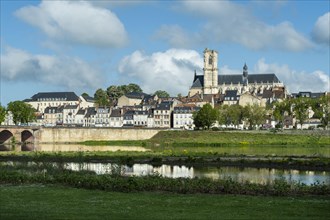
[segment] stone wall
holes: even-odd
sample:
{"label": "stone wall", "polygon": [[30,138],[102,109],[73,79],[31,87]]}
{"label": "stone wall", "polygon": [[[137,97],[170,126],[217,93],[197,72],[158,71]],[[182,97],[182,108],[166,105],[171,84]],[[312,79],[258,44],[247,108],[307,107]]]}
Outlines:
{"label": "stone wall", "polygon": [[42,128],[36,135],[37,142],[42,143],[54,143],[81,142],[91,140],[99,141],[102,140],[106,141],[121,140],[142,140],[149,139],[158,133],[161,130],[153,129],[127,129],[117,128],[119,129],[113,128]]}

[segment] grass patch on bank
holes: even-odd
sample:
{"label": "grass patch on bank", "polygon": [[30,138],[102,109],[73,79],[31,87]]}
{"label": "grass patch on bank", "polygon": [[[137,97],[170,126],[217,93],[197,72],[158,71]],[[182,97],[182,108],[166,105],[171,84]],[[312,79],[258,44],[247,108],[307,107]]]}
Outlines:
{"label": "grass patch on bank", "polygon": [[0,215],[0,219],[13,219],[17,220],[22,219],[26,220],[33,219],[143,219],[257,219],[263,219],[267,218],[282,219],[330,219],[330,213],[328,209],[330,205],[330,197],[282,197],[260,196],[226,195],[201,195],[199,194],[189,195],[156,192],[152,193],[148,192],[130,193],[107,192],[96,190],[89,190],[50,185],[25,185],[21,186],[5,185],[0,185],[0,192],[1,196],[0,203],[1,210]]}
{"label": "grass patch on bank", "polygon": [[153,137],[148,141],[155,144],[165,144],[177,146],[198,146],[205,145],[210,146],[221,147],[227,145],[294,145],[307,146],[314,145],[321,145],[330,146],[330,140],[329,136],[321,135],[300,135],[277,133],[276,134],[270,133],[234,132],[205,131],[204,131],[161,131]]}

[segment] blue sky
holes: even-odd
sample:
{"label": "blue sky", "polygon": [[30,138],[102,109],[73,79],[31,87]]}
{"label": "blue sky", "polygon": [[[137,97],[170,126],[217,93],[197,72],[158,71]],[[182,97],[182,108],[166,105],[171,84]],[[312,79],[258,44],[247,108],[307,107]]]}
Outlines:
{"label": "blue sky", "polygon": [[173,96],[179,93],[186,95],[192,82],[195,68],[198,74],[202,74],[202,53],[205,48],[216,49],[219,54],[219,74],[241,74],[243,65],[247,63],[250,73],[275,73],[285,84],[290,92],[305,91],[329,91],[330,4],[328,0],[319,1],[138,1],[22,1],[1,0],[1,68],[0,101],[3,106],[11,101],[29,98],[37,92],[66,91],[74,91],[78,95],[85,92],[93,96],[95,89],[136,82],[147,93],[152,93],[158,90],[166,90]]}

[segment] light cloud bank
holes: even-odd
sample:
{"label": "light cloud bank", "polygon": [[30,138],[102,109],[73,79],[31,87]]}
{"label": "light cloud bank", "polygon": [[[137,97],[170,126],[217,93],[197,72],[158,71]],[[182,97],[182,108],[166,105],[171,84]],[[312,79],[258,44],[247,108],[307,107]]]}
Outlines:
{"label": "light cloud bank", "polygon": [[9,81],[22,81],[42,83],[50,85],[62,86],[68,89],[76,90],[79,89],[90,88],[94,89],[99,87],[103,81],[101,74],[84,61],[78,58],[68,57],[61,57],[46,55],[34,55],[22,50],[8,47],[5,52],[1,56],[1,75],[4,80]]}
{"label": "light cloud bank", "polygon": [[328,12],[318,18],[316,22],[312,32],[312,36],[315,41],[329,46],[330,44],[330,12]]}
{"label": "light cloud bank", "polygon": [[[260,20],[252,14],[248,7],[245,7],[237,3],[228,1],[183,1],[180,10],[195,16],[202,16],[205,20],[202,27],[199,31],[200,35],[188,33],[184,33],[182,28],[177,26],[165,26],[165,30],[170,30],[165,32],[163,26],[158,32],[162,33],[162,38],[168,41],[173,46],[186,46],[184,41],[180,40],[183,36],[189,36],[186,41],[201,42],[216,42],[221,43],[228,42],[232,42],[240,44],[248,48],[256,50],[269,49],[276,49],[288,51],[302,51],[314,46],[312,42],[300,33],[296,31],[292,24],[285,21],[276,25],[270,25]],[[183,41],[182,45],[178,44]]]}
{"label": "light cloud bank", "polygon": [[170,49],[164,52],[157,52],[150,55],[147,55],[140,51],[136,51],[122,59],[118,69],[121,77],[132,81],[132,79],[141,82],[140,86],[146,93],[152,93],[158,90],[164,90],[168,92],[172,95],[177,95],[178,93],[187,94],[192,83],[195,69],[199,70],[199,75],[201,72],[202,65],[203,60],[199,53],[193,50],[175,49]]}
{"label": "light cloud bank", "polygon": [[38,28],[51,38],[57,40],[72,43],[102,47],[121,47],[127,43],[128,39],[124,26],[115,14],[109,10],[104,8],[94,6],[88,2],[80,1],[43,1],[37,6],[27,6],[20,9],[14,14],[26,22]]}

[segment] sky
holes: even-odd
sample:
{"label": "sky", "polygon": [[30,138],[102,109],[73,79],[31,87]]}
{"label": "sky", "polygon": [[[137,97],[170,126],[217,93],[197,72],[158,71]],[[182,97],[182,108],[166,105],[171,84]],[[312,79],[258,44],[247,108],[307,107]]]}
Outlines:
{"label": "sky", "polygon": [[302,91],[322,92],[329,91],[330,54],[330,1],[326,0],[254,1],[204,1],[200,0],[174,1],[75,1],[37,1],[1,0],[1,19],[0,42],[1,57],[0,103],[5,106],[11,101],[28,99],[38,92],[72,91],[79,95],[85,92],[92,96],[98,88],[105,89],[111,85],[121,85],[131,83],[139,84],[144,92],[151,94],[158,90],[164,90],[174,97],[178,94],[187,95],[193,80],[195,69],[198,75],[203,74],[203,52],[206,47],[218,51],[218,60],[219,74],[241,74],[244,63],[249,67],[249,74],[268,73],[275,73],[286,86],[290,93]]}

